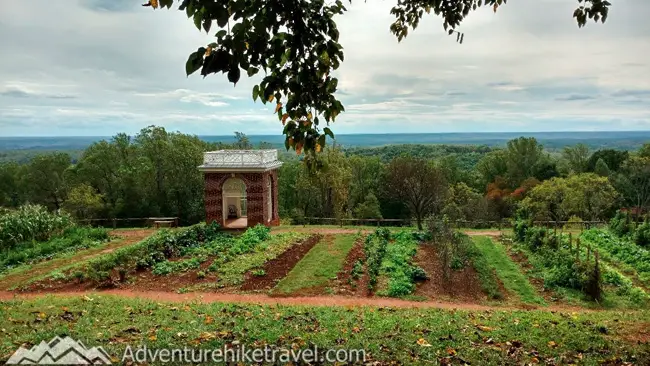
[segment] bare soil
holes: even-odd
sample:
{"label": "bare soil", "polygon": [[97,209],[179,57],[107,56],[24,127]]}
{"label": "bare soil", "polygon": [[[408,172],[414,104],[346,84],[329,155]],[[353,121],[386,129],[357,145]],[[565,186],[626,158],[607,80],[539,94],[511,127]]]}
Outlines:
{"label": "bare soil", "polygon": [[33,278],[45,275],[61,267],[74,263],[84,261],[102,254],[113,252],[115,250],[138,242],[149,236],[156,231],[152,229],[134,230],[118,230],[109,231],[109,235],[119,238],[116,240],[112,240],[103,246],[82,250],[70,257],[55,259],[35,264],[28,270],[15,273],[0,278],[0,290],[5,290],[21,284]]}
{"label": "bare soil", "polygon": [[459,270],[450,270],[450,275],[449,280],[444,280],[442,264],[434,245],[429,243],[419,245],[415,258],[415,262],[428,273],[429,279],[418,284],[417,288],[414,294],[417,296],[422,296],[431,299],[451,298],[473,303],[485,300],[486,296],[483,292],[476,272],[473,267],[469,266]]}
{"label": "bare soil", "polygon": [[650,323],[644,322],[635,323],[621,324],[621,331],[617,332],[617,337],[627,342],[637,344],[650,344]]}
{"label": "bare soil", "polygon": [[323,235],[313,235],[299,243],[294,245],[288,249],[283,253],[274,259],[266,262],[263,267],[265,275],[261,276],[257,276],[250,272],[246,274],[245,281],[239,289],[243,291],[264,291],[272,288],[293,269],[293,268],[313,247],[317,243],[322,239]]}
{"label": "bare soil", "polygon": [[[214,257],[209,257],[199,268],[184,272],[178,273],[178,272],[165,276],[156,275],[152,273],[151,269],[136,271],[131,271],[127,276],[127,281],[123,283],[116,283],[116,287],[120,288],[129,289],[136,291],[170,291],[174,292],[182,288],[203,283],[217,282],[217,276],[206,269],[212,264]],[[204,272],[205,278],[199,278],[198,272]],[[183,258],[172,258],[171,262],[185,259]],[[112,278],[116,278],[116,274],[113,274]]]}
{"label": "bare soil", "polygon": [[[392,298],[364,298],[337,296],[289,297],[274,297],[264,294],[204,293],[196,293],[180,294],[172,292],[164,292],[148,291],[144,292],[120,289],[112,289],[98,292],[78,291],[63,292],[52,294],[45,294],[31,293],[19,294],[0,290],[0,301],[5,301],[40,298],[48,296],[73,297],[85,297],[92,298],[105,295],[129,298],[137,298],[146,299],[158,302],[189,302],[212,303],[241,303],[271,305],[294,305],[322,307],[340,306],[345,307],[357,307],[366,306],[400,308],[433,308],[480,311],[503,310],[523,310],[519,308],[506,306],[498,307],[473,303],[438,301],[411,301]],[[570,312],[598,312],[594,310],[568,306],[551,306],[540,308],[547,311]]]}

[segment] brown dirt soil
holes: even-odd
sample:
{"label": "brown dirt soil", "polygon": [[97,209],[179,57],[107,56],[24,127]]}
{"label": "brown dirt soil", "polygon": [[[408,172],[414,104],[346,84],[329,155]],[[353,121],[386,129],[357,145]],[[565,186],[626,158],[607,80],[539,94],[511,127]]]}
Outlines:
{"label": "brown dirt soil", "polygon": [[305,227],[285,228],[274,230],[273,229],[273,233],[292,232],[304,232],[318,234],[326,235],[345,234],[357,234],[360,230],[362,234],[368,234],[374,231],[373,230],[363,229],[336,228],[320,228],[316,227],[314,228],[307,226]]}
{"label": "brown dirt soil", "polygon": [[103,246],[82,250],[70,257],[57,259],[38,263],[34,265],[28,270],[15,273],[0,278],[0,290],[5,290],[11,288],[31,279],[51,272],[58,268],[77,262],[83,261],[105,253],[109,253],[119,248],[133,244],[142,240],[155,232],[153,229],[133,230],[118,230],[109,231],[109,235],[119,238],[119,240],[112,240]]}
{"label": "brown dirt soil", "polygon": [[505,231],[491,230],[488,230],[484,231],[465,231],[465,233],[469,236],[487,236],[497,238],[501,236],[501,234]]}
{"label": "brown dirt soil", "polygon": [[277,283],[288,274],[291,270],[312,248],[312,247],[322,239],[323,235],[313,235],[299,243],[294,245],[274,259],[266,262],[262,268],[265,272],[265,276],[254,276],[251,272],[247,273],[243,284],[241,285],[240,290],[245,291],[262,291],[269,290],[274,287]]}
{"label": "brown dirt soil", "polygon": [[[96,292],[82,291],[74,291],[49,294],[28,293],[20,294],[0,290],[0,301],[4,301],[43,298],[48,296],[67,297],[86,296],[92,298],[105,295],[128,298],[135,298],[146,299],[158,302],[189,302],[193,301],[203,303],[241,303],[271,305],[291,305],[321,307],[330,307],[334,306],[353,307],[367,306],[378,307],[409,308],[435,308],[455,310],[485,311],[500,310],[523,310],[519,308],[509,306],[497,307],[472,303],[463,303],[440,301],[412,301],[390,298],[361,298],[338,296],[290,297],[274,297],[264,294],[202,293],[196,293],[180,294],[172,292],[160,292],[150,291],[142,292],[119,289],[113,289]],[[563,312],[597,312],[597,310],[566,306],[552,306],[539,308],[538,310]]]}
{"label": "brown dirt soil", "polygon": [[[180,273],[174,273],[166,276],[154,275],[150,269],[139,271],[131,271],[127,276],[127,281],[124,283],[118,283],[116,287],[138,291],[170,291],[174,292],[181,288],[203,283],[215,283],[217,280],[217,276],[207,270],[214,260],[215,257],[208,257],[208,260],[201,264],[199,268]],[[199,278],[196,274],[202,270],[205,274],[205,278]],[[184,258],[172,258],[170,262],[186,259]],[[117,279],[117,274],[114,273],[112,277]]]}
{"label": "brown dirt soil", "polygon": [[479,302],[486,299],[486,297],[482,290],[476,271],[471,266],[467,266],[461,270],[450,270],[451,277],[448,283],[443,279],[442,265],[438,254],[433,244],[427,243],[419,245],[415,258],[415,262],[427,272],[429,279],[418,284],[417,288],[414,295],[421,296],[431,299],[450,298],[457,299],[469,302]]}
{"label": "brown dirt soil", "polygon": [[616,337],[621,339],[627,342],[635,344],[650,344],[650,323],[645,322],[621,324],[620,323],[621,329],[616,332]]}
{"label": "brown dirt soil", "polygon": [[[364,239],[360,238],[356,242],[348,254],[341,270],[338,272],[336,280],[331,281],[329,288],[334,288],[337,294],[362,297],[372,296],[368,291],[368,276],[365,264]],[[361,277],[356,280],[352,278],[352,273],[355,263],[359,260],[364,261],[363,269]]]}

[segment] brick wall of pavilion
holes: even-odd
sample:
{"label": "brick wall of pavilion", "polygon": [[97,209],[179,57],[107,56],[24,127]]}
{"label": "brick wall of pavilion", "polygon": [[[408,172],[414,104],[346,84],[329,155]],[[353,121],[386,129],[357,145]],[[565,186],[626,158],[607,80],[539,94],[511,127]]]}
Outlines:
{"label": "brick wall of pavilion", "polygon": [[[223,226],[225,224],[223,214],[223,185],[228,178],[239,178],[245,183],[246,187],[247,213],[247,223],[249,227],[259,224],[270,226],[274,226],[279,225],[277,174],[277,169],[265,172],[237,173],[218,173],[208,172],[204,173],[206,221],[208,223],[215,221]],[[269,181],[271,188],[271,199],[273,200],[272,211],[272,216],[269,221],[268,209],[269,189],[268,191]]]}

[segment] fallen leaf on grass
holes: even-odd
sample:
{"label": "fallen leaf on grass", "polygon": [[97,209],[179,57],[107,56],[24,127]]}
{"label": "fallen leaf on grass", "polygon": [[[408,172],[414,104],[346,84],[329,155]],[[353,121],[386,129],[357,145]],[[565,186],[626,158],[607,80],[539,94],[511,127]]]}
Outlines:
{"label": "fallen leaf on grass", "polygon": [[457,352],[456,351],[455,349],[448,347],[446,350],[447,353],[451,356],[455,356]]}
{"label": "fallen leaf on grass", "polygon": [[479,330],[487,332],[492,331],[495,329],[490,327],[479,325],[476,326]]}
{"label": "fallen leaf on grass", "polygon": [[157,340],[157,336],[156,335],[152,335],[147,338],[151,341],[155,341]]}
{"label": "fallen leaf on grass", "polygon": [[419,338],[416,343],[421,346],[426,347],[431,347],[431,344],[427,342],[424,338]]}
{"label": "fallen leaf on grass", "polygon": [[550,348],[554,348],[558,346],[557,345],[556,342],[552,341],[550,341],[549,340],[548,345]]}
{"label": "fallen leaf on grass", "polygon": [[204,323],[207,324],[211,324],[215,321],[214,320],[211,316],[207,315],[209,316],[206,316]]}
{"label": "fallen leaf on grass", "polygon": [[94,299],[89,297],[86,295],[85,295],[81,298],[85,301],[93,301]]}

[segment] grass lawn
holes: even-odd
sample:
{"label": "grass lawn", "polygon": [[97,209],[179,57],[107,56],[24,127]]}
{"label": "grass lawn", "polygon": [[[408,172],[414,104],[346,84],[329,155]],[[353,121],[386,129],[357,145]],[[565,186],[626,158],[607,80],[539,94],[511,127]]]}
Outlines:
{"label": "grass lawn", "polygon": [[537,293],[526,277],[521,271],[518,265],[512,261],[502,244],[493,242],[489,237],[475,237],[473,240],[483,256],[492,268],[496,271],[497,275],[502,282],[505,288],[512,294],[517,295],[522,302],[533,304],[545,304],[544,300]]}
{"label": "grass lawn", "polygon": [[334,278],[343,265],[346,257],[348,253],[354,245],[355,241],[356,235],[349,234],[347,235],[327,235],[309,251],[301,261],[290,271],[286,277],[281,280],[273,290],[276,293],[287,294],[295,292],[299,290],[326,285],[330,279]]}
{"label": "grass lawn", "polygon": [[642,330],[650,321],[650,311],[565,313],[541,311],[488,311],[478,312],[432,309],[400,309],[365,307],[316,307],[181,303],[164,303],[99,295],[88,297],[50,297],[21,301],[0,302],[0,360],[5,360],[21,345],[29,347],[57,336],[69,336],[84,343],[87,347],[102,346],[118,364],[127,345],[135,348],[145,344],[149,350],[168,348],[214,349],[238,342],[248,347],[276,346],[282,349],[298,348],[305,349],[315,344],[320,349],[365,349],[367,361],[395,361],[402,364],[456,364],[470,363],[474,365],[566,364],[597,365],[606,360],[619,365],[626,361],[641,365],[650,363],[650,348],[635,341]]}

